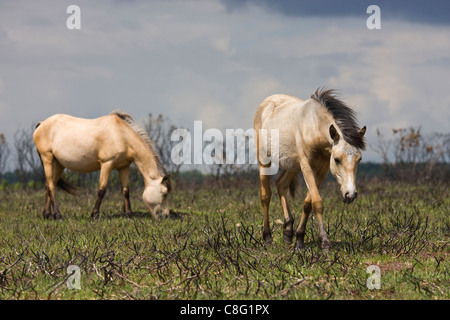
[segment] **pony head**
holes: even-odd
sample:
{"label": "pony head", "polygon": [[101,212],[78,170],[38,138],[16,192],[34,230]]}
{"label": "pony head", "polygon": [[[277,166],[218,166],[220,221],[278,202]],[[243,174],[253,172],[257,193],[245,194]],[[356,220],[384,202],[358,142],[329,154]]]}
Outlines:
{"label": "pony head", "polygon": [[[333,144],[331,149],[330,168],[331,172],[336,179],[340,187],[341,194],[344,202],[348,204],[352,202],[357,196],[357,191],[355,182],[356,180],[356,174],[358,165],[362,158],[360,149],[354,146],[353,146],[343,139],[336,129],[332,124],[328,130],[333,141]],[[357,132],[362,138],[367,130],[365,126],[357,131]]]}
{"label": "pony head", "polygon": [[168,206],[168,196],[171,191],[171,187],[170,180],[168,175],[152,180],[147,185],[143,193],[143,200],[146,205],[149,209],[153,217],[157,219],[162,218],[168,217],[170,212]]}

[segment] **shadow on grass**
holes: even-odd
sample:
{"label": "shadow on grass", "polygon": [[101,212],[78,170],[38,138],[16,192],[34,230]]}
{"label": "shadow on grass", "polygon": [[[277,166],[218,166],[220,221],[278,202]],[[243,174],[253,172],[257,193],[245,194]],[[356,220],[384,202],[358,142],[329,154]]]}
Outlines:
{"label": "shadow on grass", "polygon": [[[149,219],[156,220],[149,211],[133,211],[132,215],[128,215],[123,212],[117,213],[112,213],[107,215],[103,215],[103,218],[110,219],[120,219],[124,218],[135,219]],[[165,219],[177,220],[181,220],[185,216],[191,215],[190,213],[182,212],[181,212],[170,210],[169,216]]]}

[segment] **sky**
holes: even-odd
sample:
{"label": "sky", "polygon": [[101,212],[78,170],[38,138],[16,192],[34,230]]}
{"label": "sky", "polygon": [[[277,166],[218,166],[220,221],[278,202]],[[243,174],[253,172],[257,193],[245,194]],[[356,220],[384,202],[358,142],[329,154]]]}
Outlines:
{"label": "sky", "polygon": [[[382,161],[371,147],[376,144],[377,129],[389,136],[394,128],[422,127],[422,133],[448,133],[450,121],[450,18],[450,1],[381,1],[349,0],[344,1],[194,0],[145,1],[141,0],[66,1],[46,0],[35,1],[1,0],[0,5],[0,133],[4,133],[11,146],[16,130],[27,129],[57,112],[88,118],[96,118],[117,109],[128,111],[138,122],[150,114],[163,114],[179,127],[192,128],[195,119],[203,121],[203,129],[253,128],[254,113],[262,100],[273,93],[285,93],[307,100],[317,87],[327,86],[338,89],[342,97],[357,113],[358,124],[367,126],[367,150],[363,156],[365,161]],[[67,6],[77,4],[81,10],[81,30],[69,30],[66,25],[68,17]],[[365,23],[370,16],[365,10],[373,3],[381,8],[381,29],[370,30]]]}

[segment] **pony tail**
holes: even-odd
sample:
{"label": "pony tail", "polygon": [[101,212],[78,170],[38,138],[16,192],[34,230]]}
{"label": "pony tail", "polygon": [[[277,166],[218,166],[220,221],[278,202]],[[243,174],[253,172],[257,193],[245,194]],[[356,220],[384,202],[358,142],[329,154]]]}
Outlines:
{"label": "pony tail", "polygon": [[65,181],[61,178],[62,179],[58,180],[57,185],[59,188],[68,193],[74,195],[77,193],[78,189]]}

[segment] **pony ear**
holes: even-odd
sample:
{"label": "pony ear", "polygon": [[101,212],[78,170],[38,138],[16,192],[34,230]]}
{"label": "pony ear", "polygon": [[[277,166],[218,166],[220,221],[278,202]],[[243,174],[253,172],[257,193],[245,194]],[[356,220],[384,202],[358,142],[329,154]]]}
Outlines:
{"label": "pony ear", "polygon": [[366,132],[366,126],[362,127],[358,132],[362,138]]}
{"label": "pony ear", "polygon": [[340,136],[333,124],[332,123],[329,129],[330,136],[336,144],[339,141],[340,137]]}

